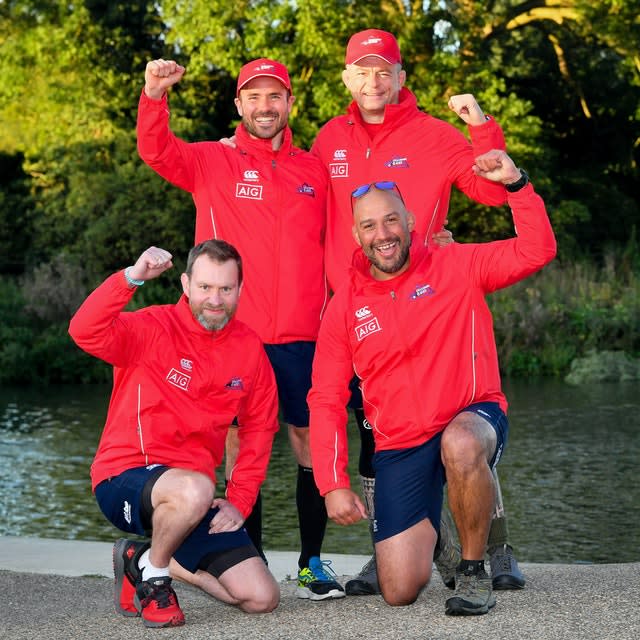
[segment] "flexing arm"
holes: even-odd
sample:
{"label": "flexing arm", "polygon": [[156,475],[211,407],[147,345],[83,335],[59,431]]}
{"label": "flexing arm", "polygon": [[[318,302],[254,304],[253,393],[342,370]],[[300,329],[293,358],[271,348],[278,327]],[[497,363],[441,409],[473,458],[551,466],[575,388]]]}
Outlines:
{"label": "flexing arm", "polygon": [[144,92],[150,99],[159,100],[164,96],[168,88],[179,82],[187,69],[172,60],[157,59],[148,62],[145,71],[145,81]]}
{"label": "flexing arm", "polygon": [[87,352],[116,366],[123,366],[136,359],[140,345],[133,327],[135,314],[122,312],[133,296],[136,286],[130,283],[131,280],[144,281],[155,278],[172,266],[170,252],[151,246],[138,259],[134,265],[114,274],[88,296],[71,320],[69,327],[69,333],[78,346]]}

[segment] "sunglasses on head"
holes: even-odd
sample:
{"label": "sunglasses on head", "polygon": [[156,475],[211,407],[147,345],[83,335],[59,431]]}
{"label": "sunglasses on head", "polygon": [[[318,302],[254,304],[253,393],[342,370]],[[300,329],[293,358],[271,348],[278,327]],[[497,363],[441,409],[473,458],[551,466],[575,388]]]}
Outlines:
{"label": "sunglasses on head", "polygon": [[394,190],[400,193],[398,188],[395,182],[391,181],[381,181],[379,182],[375,182],[362,185],[358,187],[352,192],[351,197],[355,199],[360,197],[364,195],[370,191],[372,187],[376,188],[376,189],[385,191]]}

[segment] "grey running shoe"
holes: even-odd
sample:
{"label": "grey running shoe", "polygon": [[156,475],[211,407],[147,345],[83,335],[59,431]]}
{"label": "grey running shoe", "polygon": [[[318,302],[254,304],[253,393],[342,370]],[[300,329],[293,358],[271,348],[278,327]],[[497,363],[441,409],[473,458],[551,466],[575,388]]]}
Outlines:
{"label": "grey running shoe", "polygon": [[353,579],[346,582],[345,587],[346,594],[351,596],[368,595],[377,595],[381,593],[378,582],[376,558],[375,553],[372,556],[362,568],[358,575]]}
{"label": "grey running shoe", "polygon": [[440,533],[434,554],[434,562],[439,573],[445,585],[451,589],[455,589],[455,581],[456,569],[461,559],[461,552],[460,547],[455,537],[455,527],[449,509],[444,506],[441,516]]}
{"label": "grey running shoe", "polygon": [[493,590],[513,590],[522,589],[525,585],[525,580],[524,576],[520,570],[516,559],[513,554],[513,549],[508,544],[490,548],[488,552],[491,572]]}
{"label": "grey running shoe", "polygon": [[457,571],[455,578],[455,594],[446,601],[445,614],[450,615],[475,615],[486,614],[490,608],[495,607],[496,599],[492,592],[491,580],[483,568],[476,573]]}

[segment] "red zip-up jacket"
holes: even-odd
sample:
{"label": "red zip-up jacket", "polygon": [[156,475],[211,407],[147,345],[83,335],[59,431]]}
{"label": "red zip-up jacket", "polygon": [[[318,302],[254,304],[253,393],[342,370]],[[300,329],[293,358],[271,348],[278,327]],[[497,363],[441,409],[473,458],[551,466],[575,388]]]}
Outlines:
{"label": "red zip-up jacket", "polygon": [[254,329],[265,343],[281,343],[316,340],[320,321],[328,296],[323,260],[327,179],[319,160],[309,153],[293,146],[290,128],[285,128],[282,147],[273,152],[271,141],[251,138],[241,124],[235,131],[235,149],[218,142],[188,143],[176,137],[170,130],[167,98],[152,101],[143,91],[139,103],[137,129],[139,154],[148,165],[167,180],[192,194],[196,209],[195,243],[212,238],[220,238],[232,243],[243,257],[244,284],[237,317]]}
{"label": "red zip-up jacket", "polygon": [[234,417],[238,416],[240,445],[238,458],[226,497],[247,517],[255,502],[259,488],[265,478],[274,436],[278,428],[277,392],[273,373],[259,337],[246,325],[233,318],[221,331],[207,331],[195,319],[184,295],[175,305],[151,306],[135,312],[122,312],[136,291],[128,287],[122,271],[111,276],[86,299],[70,322],[69,333],[83,350],[113,365],[114,381],[106,422],[91,469],[92,487],[131,468],[159,464],[196,471],[215,481],[215,469],[222,461],[227,430]]}
{"label": "red zip-up jacket", "polygon": [[370,264],[362,250],[356,250],[348,281],[340,287],[328,306],[318,338],[313,368],[312,388],[309,394],[311,451],[316,482],[322,495],[335,489],[349,487],[347,468],[346,404],[350,396],[348,386],[354,372],[360,378],[366,416],[373,429],[376,450],[404,449],[420,445],[442,430],[461,409],[475,402],[496,401],[506,411],[507,405],[501,386],[492,318],[484,297],[487,293],[506,287],[537,271],[555,256],[555,239],[542,200],[529,185],[508,197],[519,236],[513,239],[479,244],[451,244],[445,247],[425,246],[421,236],[412,233],[409,268],[397,277],[384,281],[374,279],[370,273]]}
{"label": "red zip-up jacket", "polygon": [[320,130],[311,151],[320,158],[330,178],[327,208],[327,235],[325,243],[325,264],[331,289],[336,290],[346,277],[356,245],[351,234],[352,224],[351,193],[358,186],[376,181],[394,181],[399,187],[406,205],[416,218],[416,231],[429,242],[433,233],[441,229],[447,216],[452,184],[473,199],[486,205],[503,205],[506,201],[506,192],[503,186],[475,175],[472,170],[475,157],[493,149],[505,149],[504,135],[498,124],[491,118],[483,125],[469,127],[473,147],[462,133],[452,125],[419,110],[413,93],[404,87],[399,94],[399,103],[385,106],[384,122],[380,125],[374,139],[370,139],[355,101],[349,106],[347,114],[333,118]]}

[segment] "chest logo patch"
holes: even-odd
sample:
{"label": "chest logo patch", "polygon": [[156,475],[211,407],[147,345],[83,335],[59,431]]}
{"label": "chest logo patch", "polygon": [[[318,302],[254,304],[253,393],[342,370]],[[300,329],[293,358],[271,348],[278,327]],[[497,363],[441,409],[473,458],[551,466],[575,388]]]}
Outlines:
{"label": "chest logo patch", "polygon": [[191,376],[172,368],[168,374],[166,380],[171,384],[187,392],[191,380]]}
{"label": "chest logo patch", "polygon": [[227,388],[237,390],[242,390],[244,389],[242,379],[239,377],[234,377],[224,386]]}
{"label": "chest logo patch", "polygon": [[395,156],[390,160],[385,163],[385,167],[390,168],[401,168],[406,169],[410,168],[410,166],[407,157],[399,157]]}
{"label": "chest logo patch", "polygon": [[436,293],[434,289],[428,284],[424,285],[418,285],[410,296],[410,300],[415,300],[421,297],[426,296],[432,296]]}
{"label": "chest logo patch", "polygon": [[306,183],[304,183],[297,188],[297,192],[300,194],[307,195],[315,198],[315,192],[314,187]]}
{"label": "chest logo patch", "polygon": [[361,324],[357,325],[354,330],[358,341],[362,341],[362,340],[371,334],[381,331],[382,329],[377,318],[374,317]]}
{"label": "chest logo patch", "polygon": [[240,198],[258,200],[262,200],[263,186],[261,185],[241,183],[236,183],[236,198]]}

